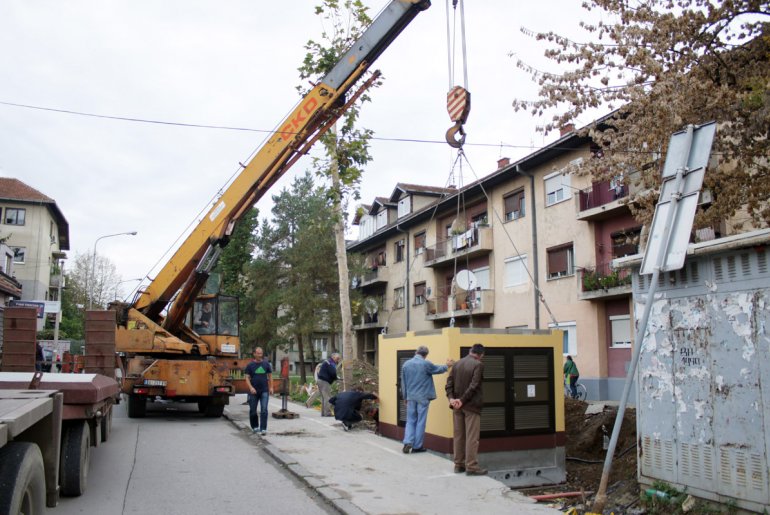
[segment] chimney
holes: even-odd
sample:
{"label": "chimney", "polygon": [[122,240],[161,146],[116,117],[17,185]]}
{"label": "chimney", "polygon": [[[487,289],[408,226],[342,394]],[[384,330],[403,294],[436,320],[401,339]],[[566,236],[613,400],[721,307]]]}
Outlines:
{"label": "chimney", "polygon": [[505,157],[498,159],[497,164],[498,169],[502,169],[510,164],[510,158],[506,157]]}
{"label": "chimney", "polygon": [[560,137],[562,137],[572,132],[574,132],[575,128],[575,126],[573,123],[569,123],[560,127]]}

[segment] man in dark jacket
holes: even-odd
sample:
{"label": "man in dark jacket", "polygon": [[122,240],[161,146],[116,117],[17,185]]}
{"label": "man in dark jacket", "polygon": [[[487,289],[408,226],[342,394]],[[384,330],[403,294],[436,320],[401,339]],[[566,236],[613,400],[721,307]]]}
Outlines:
{"label": "man in dark jacket", "polygon": [[375,400],[379,397],[374,393],[365,393],[361,391],[350,391],[346,392],[341,392],[328,401],[335,407],[334,411],[335,419],[341,421],[346,432],[351,429],[353,424],[362,420],[360,412],[363,400]]}
{"label": "man in dark jacket", "polygon": [[336,381],[337,377],[336,365],[338,364],[341,358],[338,353],[333,353],[330,357],[323,361],[320,367],[318,374],[317,382],[322,401],[322,408],[321,412],[322,416],[331,416],[331,411],[329,407],[329,402],[331,395],[331,385]]}
{"label": "man in dark jacket", "polygon": [[479,343],[473,345],[468,355],[457,362],[451,370],[446,383],[446,392],[453,415],[454,473],[466,472],[467,475],[485,475],[487,470],[480,468],[478,461],[478,450],[480,435],[480,421],[483,402],[482,391],[484,346]]}

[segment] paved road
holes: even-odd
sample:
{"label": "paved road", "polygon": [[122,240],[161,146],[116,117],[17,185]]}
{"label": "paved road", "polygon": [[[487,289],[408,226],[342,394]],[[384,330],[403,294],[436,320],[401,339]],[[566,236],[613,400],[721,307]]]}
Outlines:
{"label": "paved road", "polygon": [[90,473],[86,493],[78,498],[61,498],[59,505],[46,511],[52,515],[154,513],[196,515],[200,514],[255,513],[329,514],[337,513],[314,492],[276,465],[274,461],[262,451],[259,437],[240,432],[225,419],[207,419],[200,416],[195,405],[156,403],[148,404],[148,416],[144,419],[128,419],[125,413],[125,403],[116,406],[110,440],[98,448],[92,448]]}

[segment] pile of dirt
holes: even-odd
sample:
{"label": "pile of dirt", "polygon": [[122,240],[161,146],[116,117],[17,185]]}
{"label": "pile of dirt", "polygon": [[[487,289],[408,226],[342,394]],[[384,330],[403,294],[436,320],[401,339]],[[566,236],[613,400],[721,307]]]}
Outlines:
{"label": "pile of dirt", "polygon": [[[555,487],[532,489],[526,489],[523,493],[531,495],[579,491],[590,492],[584,501],[581,497],[563,498],[551,502],[557,506],[562,507],[575,506],[579,512],[588,511],[593,503],[594,495],[600,484],[606,452],[605,448],[605,435],[608,443],[613,430],[617,413],[617,407],[606,405],[599,413],[586,415],[587,403],[571,399],[565,399],[566,453],[567,483]],[[606,513],[627,513],[639,501],[639,488],[637,479],[636,426],[636,413],[634,408],[626,408],[610,473],[607,491]]]}

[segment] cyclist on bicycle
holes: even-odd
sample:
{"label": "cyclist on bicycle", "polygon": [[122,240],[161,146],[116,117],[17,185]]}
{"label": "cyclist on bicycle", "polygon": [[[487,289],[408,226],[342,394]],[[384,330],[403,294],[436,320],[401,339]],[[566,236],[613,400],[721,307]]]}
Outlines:
{"label": "cyclist on bicycle", "polygon": [[565,381],[567,381],[570,388],[570,393],[572,398],[577,398],[577,390],[576,386],[579,375],[578,367],[569,354],[563,367],[563,372],[565,377]]}

